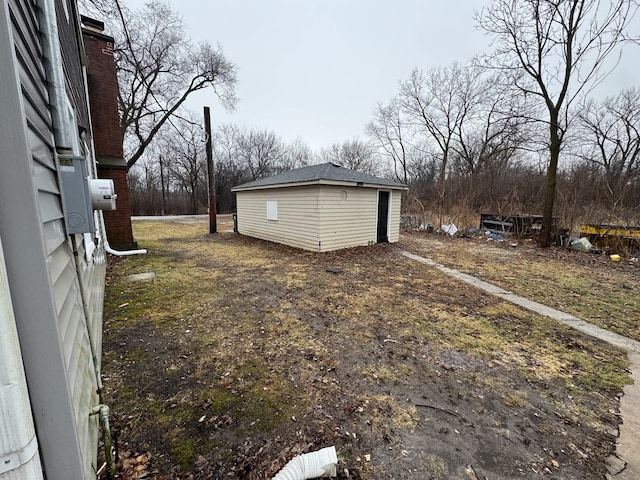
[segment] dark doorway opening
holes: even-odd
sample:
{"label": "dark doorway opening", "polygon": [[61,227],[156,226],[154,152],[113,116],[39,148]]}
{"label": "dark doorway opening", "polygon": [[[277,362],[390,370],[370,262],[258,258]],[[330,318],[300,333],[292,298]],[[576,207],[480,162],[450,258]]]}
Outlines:
{"label": "dark doorway opening", "polygon": [[390,192],[386,191],[378,191],[378,209],[377,232],[376,243],[389,243],[389,230],[388,226],[389,214],[389,204]]}

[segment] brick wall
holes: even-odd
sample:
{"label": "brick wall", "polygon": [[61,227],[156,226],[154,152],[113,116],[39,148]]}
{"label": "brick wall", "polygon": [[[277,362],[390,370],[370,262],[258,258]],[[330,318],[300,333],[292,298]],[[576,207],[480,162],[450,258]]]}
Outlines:
{"label": "brick wall", "polygon": [[113,38],[92,30],[83,29],[83,37],[86,55],[89,98],[94,142],[98,165],[98,177],[109,178],[114,181],[117,198],[115,211],[104,211],[105,224],[110,245],[117,249],[129,249],[138,247],[133,237],[131,222],[131,211],[128,186],[126,162],[123,158],[123,143],[118,110],[118,88],[113,51]]}
{"label": "brick wall", "polygon": [[101,178],[111,178],[114,182],[115,190],[118,196],[116,200],[117,208],[115,211],[105,211],[103,212],[106,229],[110,244],[113,248],[124,250],[137,248],[137,244],[133,238],[131,222],[131,212],[127,176],[127,170],[124,168],[106,168],[98,166],[98,176]]}
{"label": "brick wall", "polygon": [[86,31],[83,34],[88,66],[88,84],[93,134],[97,155],[116,158],[123,158],[123,144],[118,111],[118,88],[115,65],[113,54],[113,38]]}

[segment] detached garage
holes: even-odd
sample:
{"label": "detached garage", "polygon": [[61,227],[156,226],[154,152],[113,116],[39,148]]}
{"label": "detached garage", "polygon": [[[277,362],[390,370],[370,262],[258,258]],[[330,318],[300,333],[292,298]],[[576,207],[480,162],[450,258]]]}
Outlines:
{"label": "detached garage", "polygon": [[405,185],[386,179],[358,172],[330,163],[291,170],[278,175],[236,186],[232,190],[237,195],[237,229],[240,234],[314,251],[327,251],[350,247],[398,241],[402,191],[408,189]]}

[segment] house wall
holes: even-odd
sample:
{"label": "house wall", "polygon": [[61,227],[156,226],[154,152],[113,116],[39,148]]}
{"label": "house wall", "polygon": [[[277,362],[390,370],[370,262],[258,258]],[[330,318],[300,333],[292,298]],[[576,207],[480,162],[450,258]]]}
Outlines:
{"label": "house wall", "polygon": [[[320,193],[320,186],[302,186],[289,188],[243,191],[237,192],[237,204],[238,232],[241,234],[309,250],[319,250],[318,213],[318,204]],[[278,221],[267,220],[267,201],[275,201],[278,205]]]}
{"label": "house wall", "polygon": [[[61,194],[61,183],[57,166],[49,95],[46,88],[47,78],[43,62],[43,48],[40,35],[43,9],[29,0],[0,0],[0,108],[6,121],[0,131],[0,233],[3,243],[12,302],[43,467],[47,478],[56,479],[95,478],[98,426],[96,416],[89,415],[91,409],[99,403],[92,353],[100,352],[105,269],[105,257],[102,247],[94,248],[93,234],[66,236]],[[75,4],[67,1],[68,16],[58,14],[60,38],[73,39]],[[77,88],[68,92],[68,101],[78,122],[88,117],[82,102],[76,102]],[[77,136],[75,154],[87,156],[92,164],[91,138]],[[76,84],[83,72],[76,72],[68,80],[68,85]],[[78,53],[70,40],[71,49],[63,57],[69,59]],[[93,250],[90,255],[85,250],[86,245]],[[97,214],[99,229],[102,217]],[[71,131],[80,132],[74,124]]]}

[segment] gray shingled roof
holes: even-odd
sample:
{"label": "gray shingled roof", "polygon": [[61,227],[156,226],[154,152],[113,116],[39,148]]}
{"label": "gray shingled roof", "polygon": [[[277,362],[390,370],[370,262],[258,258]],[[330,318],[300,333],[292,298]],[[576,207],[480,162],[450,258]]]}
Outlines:
{"label": "gray shingled roof", "polygon": [[362,173],[331,163],[326,163],[295,169],[273,176],[260,179],[233,187],[231,191],[250,189],[264,187],[273,187],[301,183],[330,181],[347,182],[356,184],[360,183],[365,184],[383,186],[395,188],[405,188],[405,185],[391,180]]}

